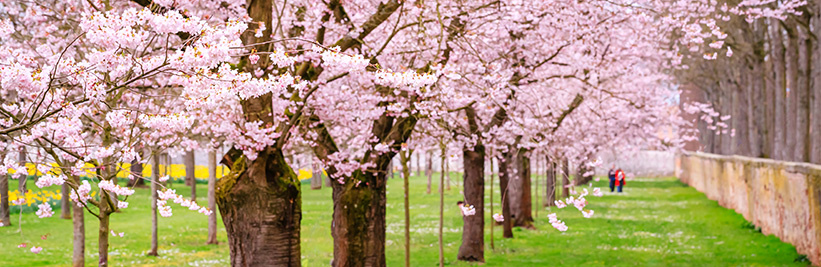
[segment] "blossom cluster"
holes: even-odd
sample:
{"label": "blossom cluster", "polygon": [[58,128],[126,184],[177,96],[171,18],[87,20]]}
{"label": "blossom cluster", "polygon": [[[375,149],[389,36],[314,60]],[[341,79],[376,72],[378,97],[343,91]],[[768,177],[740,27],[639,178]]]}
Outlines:
{"label": "blossom cluster", "polygon": [[172,216],[172,211],[171,207],[167,205],[167,200],[173,200],[174,203],[179,204],[184,207],[186,207],[190,210],[196,211],[205,215],[210,215],[213,211],[205,207],[198,206],[196,202],[184,198],[176,193],[175,190],[167,189],[163,191],[158,190],[158,200],[157,198],[158,209],[162,217],[168,217]]}
{"label": "blossom cluster", "polygon": [[39,178],[35,184],[38,188],[42,188],[47,187],[54,185],[61,185],[66,181],[66,177],[63,175],[56,175],[49,173],[48,173],[40,177]]}
{"label": "blossom cluster", "polygon": [[560,220],[557,219],[557,217],[556,213],[550,213],[552,214],[548,214],[549,222],[554,228],[562,232],[564,232],[568,230],[568,228],[564,222]]}
{"label": "blossom cluster", "polygon": [[109,192],[114,193],[118,195],[128,196],[134,194],[135,190],[125,187],[121,187],[110,180],[103,180],[98,183],[99,188]]}
{"label": "blossom cluster", "polygon": [[90,195],[91,189],[91,185],[85,180],[83,180],[81,185],[78,186],[77,190],[73,189],[71,190],[70,195],[71,200],[77,203],[77,207],[82,207],[88,200],[92,198]]}
{"label": "blossom cluster", "polygon": [[53,211],[49,203],[48,202],[44,202],[44,203],[38,205],[38,210],[35,214],[40,218],[44,218],[53,216]]}

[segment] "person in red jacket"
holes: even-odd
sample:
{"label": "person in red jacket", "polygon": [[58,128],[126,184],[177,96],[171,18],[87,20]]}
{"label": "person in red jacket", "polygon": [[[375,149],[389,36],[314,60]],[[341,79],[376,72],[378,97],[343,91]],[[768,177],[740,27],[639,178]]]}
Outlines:
{"label": "person in red jacket", "polygon": [[616,170],[615,174],[616,178],[615,185],[617,186],[619,194],[620,193],[622,192],[622,189],[625,183],[625,176],[626,178],[624,171],[619,168],[619,169]]}

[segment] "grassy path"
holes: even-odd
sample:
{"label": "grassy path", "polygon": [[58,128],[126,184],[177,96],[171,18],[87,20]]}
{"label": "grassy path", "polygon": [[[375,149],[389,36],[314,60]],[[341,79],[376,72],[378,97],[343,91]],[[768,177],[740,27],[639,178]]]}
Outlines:
{"label": "grassy path", "polygon": [[[540,210],[536,223],[537,230],[514,230],[515,239],[501,239],[501,228],[496,228],[496,250],[491,250],[487,231],[486,266],[611,266],[615,265],[696,266],[804,266],[808,264],[794,261],[799,257],[793,246],[782,242],[773,236],[765,236],[751,228],[739,214],[721,207],[695,190],[673,179],[641,179],[629,181],[624,194],[607,193],[601,198],[588,196],[588,208],[595,210],[594,218],[586,219],[574,208]],[[225,233],[221,227],[219,237],[223,245],[206,246],[206,217],[173,204],[174,217],[160,219],[160,258],[143,256],[149,247],[149,210],[147,189],[138,189],[126,211],[112,216],[112,230],[126,233],[124,237],[111,237],[111,257],[114,266],[148,265],[155,266],[226,266],[228,255]],[[22,238],[17,229],[17,213],[12,216],[15,226],[0,228],[0,266],[63,266],[70,263],[71,235],[70,221],[57,218],[59,211],[55,209],[55,217],[40,219],[32,213],[23,213],[24,231]],[[302,234],[303,266],[327,266],[332,256],[332,240],[329,227],[331,215],[330,189],[312,190],[304,184]],[[411,182],[412,266],[435,266],[438,259],[437,235],[438,219],[438,194],[425,195],[425,177],[412,177]],[[388,266],[401,266],[403,262],[403,224],[401,179],[390,180],[388,188],[387,248]],[[469,266],[455,261],[460,242],[462,221],[455,203],[460,197],[459,187],[454,186],[446,195],[445,220],[445,257],[448,265]],[[96,262],[96,220],[87,214],[87,262],[90,267]],[[547,224],[546,214],[554,212],[570,227],[566,233],[560,233]],[[16,246],[22,242],[44,247],[44,251],[36,255]],[[200,185],[200,201],[204,203],[205,187]],[[603,189],[607,185],[602,181],[593,184]],[[485,210],[489,222],[491,214]],[[36,189],[32,182],[28,188]],[[40,239],[47,233],[47,240]],[[16,188],[15,182],[9,188]],[[498,190],[494,195],[498,200]]]}

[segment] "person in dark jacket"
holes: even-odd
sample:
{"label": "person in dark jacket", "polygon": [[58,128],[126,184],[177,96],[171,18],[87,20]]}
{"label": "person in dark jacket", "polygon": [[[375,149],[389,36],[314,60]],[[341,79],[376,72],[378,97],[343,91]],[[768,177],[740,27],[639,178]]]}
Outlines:
{"label": "person in dark jacket", "polygon": [[609,185],[612,193],[613,191],[614,193],[616,176],[615,164],[612,164],[610,169],[608,172],[609,181]]}

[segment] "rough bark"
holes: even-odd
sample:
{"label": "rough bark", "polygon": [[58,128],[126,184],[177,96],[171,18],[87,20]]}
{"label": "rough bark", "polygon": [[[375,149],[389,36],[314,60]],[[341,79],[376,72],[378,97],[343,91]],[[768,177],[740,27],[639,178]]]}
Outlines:
{"label": "rough bark", "polygon": [[196,187],[195,168],[196,170],[195,154],[193,150],[187,151],[184,157],[184,162],[186,173],[186,179],[185,184],[191,187],[190,196],[191,200],[194,201],[196,200]]}
{"label": "rough bark", "polygon": [[151,240],[150,249],[147,255],[152,256],[158,256],[158,209],[157,205],[158,193],[157,194],[159,179],[162,175],[160,172],[160,167],[162,155],[159,151],[155,152],[152,159],[152,172],[150,184],[151,195],[150,199],[151,213]]}
{"label": "rough bark", "polygon": [[386,198],[385,191],[386,179],[384,172],[375,175],[370,173],[366,174],[357,171],[352,178],[357,181],[366,181],[357,185],[353,182],[342,184],[336,182],[332,183],[334,204],[334,209],[332,227],[332,235],[334,239],[334,255],[333,266],[374,266],[378,267],[386,266],[385,255],[385,230]]}
{"label": "rough bark", "polygon": [[511,182],[514,186],[510,186],[511,190],[510,192],[511,210],[514,219],[513,224],[516,226],[534,229],[532,211],[532,196],[530,160],[526,150],[520,149],[515,154],[514,165],[515,173]]}
{"label": "rough bark", "polygon": [[[232,266],[301,266],[300,243],[301,201],[300,183],[296,174],[287,163],[281,150],[270,147],[259,153],[255,160],[249,161],[244,156],[230,162],[231,172],[217,182],[216,200],[228,237]],[[241,153],[233,149],[227,156]]]}
{"label": "rough bark", "polygon": [[210,150],[208,154],[208,166],[209,170],[208,187],[208,191],[207,195],[208,201],[208,207],[212,212],[208,217],[208,235],[207,244],[218,244],[217,235],[217,224],[216,193],[215,189],[216,187],[216,170],[217,166],[216,155],[217,152],[214,150]]}
{"label": "rough bark", "polygon": [[[85,237],[84,208],[78,205],[70,205],[73,210],[72,220],[73,228],[73,247],[72,266],[77,267],[81,267],[85,265]],[[75,184],[79,184],[80,180],[78,176],[71,175],[71,179]]]}
{"label": "rough bark", "polygon": [[499,177],[501,204],[504,221],[502,222],[503,228],[503,238],[513,238],[513,234],[512,230],[514,217],[511,213],[509,194],[509,183],[511,176],[511,172],[510,172],[512,157],[507,153],[503,153],[499,160]]}
{"label": "rough bark", "polygon": [[553,206],[555,201],[555,194],[556,170],[555,172],[556,167],[556,163],[550,160],[550,156],[545,155],[547,164],[546,170],[545,191],[545,197],[544,206],[547,207]]}
{"label": "rough bark", "polygon": [[479,144],[471,149],[463,149],[464,172],[463,185],[466,205],[473,205],[477,214],[471,216],[463,216],[463,229],[462,242],[457,257],[458,259],[463,261],[484,262],[484,171],[485,149],[483,145]]}

